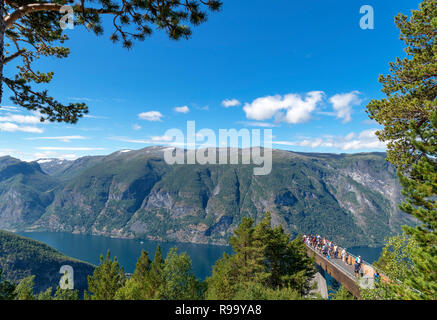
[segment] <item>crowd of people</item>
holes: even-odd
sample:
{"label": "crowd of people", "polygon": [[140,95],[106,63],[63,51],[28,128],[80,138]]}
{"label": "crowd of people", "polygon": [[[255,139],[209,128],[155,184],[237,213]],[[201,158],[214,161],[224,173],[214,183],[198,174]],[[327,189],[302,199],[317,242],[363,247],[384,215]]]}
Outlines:
{"label": "crowd of people", "polygon": [[[345,248],[341,248],[336,244],[334,242],[330,241],[323,237],[323,238],[319,235],[303,235],[303,239],[306,245],[311,247],[320,253],[328,259],[342,259],[343,262],[347,263],[349,256]],[[355,258],[354,269],[355,275],[362,275],[361,272],[362,261],[361,256]]]}

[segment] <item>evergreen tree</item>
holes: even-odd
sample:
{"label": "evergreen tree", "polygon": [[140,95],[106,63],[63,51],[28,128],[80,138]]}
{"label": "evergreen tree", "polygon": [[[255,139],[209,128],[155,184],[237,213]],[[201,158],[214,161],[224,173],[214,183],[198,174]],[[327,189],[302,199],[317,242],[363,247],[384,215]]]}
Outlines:
{"label": "evergreen tree", "polygon": [[178,255],[176,248],[171,249],[165,260],[163,260],[160,246],[158,245],[153,263],[149,260],[147,252],[143,251],[137,262],[133,276],[125,282],[124,286],[118,289],[114,298],[121,300],[142,300],[159,299],[172,300],[187,299],[191,300],[200,299],[203,295],[204,288],[200,282],[196,278],[192,272],[192,264],[191,260],[187,254]]}
{"label": "evergreen tree", "polygon": [[159,289],[159,298],[166,300],[197,300],[203,298],[202,286],[199,280],[194,275],[192,272],[192,263],[190,258],[186,253],[178,254],[177,252],[177,248],[171,248],[164,262],[162,270],[162,276],[163,282]]}
{"label": "evergreen tree", "polygon": [[330,294],[331,298],[331,300],[355,300],[354,296],[343,286],[341,285],[337,291],[333,294]]}
{"label": "evergreen tree", "polygon": [[53,289],[51,286],[44,291],[40,292],[37,297],[37,300],[53,300],[52,291],[53,293]]}
{"label": "evergreen tree", "polygon": [[0,267],[0,300],[13,300],[15,297],[15,292],[14,294],[15,289],[15,285],[4,278],[3,270]]}
{"label": "evergreen tree", "polygon": [[412,236],[417,246],[413,248],[410,258],[413,263],[413,267],[409,269],[408,276],[405,280],[406,286],[417,290],[408,290],[398,293],[408,299],[437,299],[437,109],[431,114],[430,121],[430,127],[419,126],[414,120],[410,125],[411,131],[409,137],[410,141],[423,155],[417,163],[413,164],[411,171],[406,175],[398,174],[403,188],[402,194],[406,197],[406,201],[399,206],[403,211],[416,217],[422,224],[416,227],[405,226],[404,229],[408,235]]}
{"label": "evergreen tree", "polygon": [[212,268],[212,275],[206,279],[207,287],[206,298],[210,300],[231,300],[235,295],[238,289],[236,286],[238,275],[238,271],[231,263],[231,258],[228,254],[224,253],[223,257],[218,260]]}
{"label": "evergreen tree", "polygon": [[99,266],[95,269],[93,275],[88,277],[88,290],[90,294],[86,293],[85,296],[86,299],[97,300],[114,300],[117,292],[125,283],[126,278],[122,267],[119,266],[116,256],[112,262],[110,255],[110,251],[108,250],[105,260],[103,260],[103,255],[100,256],[100,262]]}
{"label": "evergreen tree", "polygon": [[437,0],[424,0],[420,5],[419,10],[413,10],[410,19],[404,14],[396,15],[395,22],[401,33],[400,39],[404,41],[406,45],[405,51],[408,57],[402,58],[397,58],[395,62],[390,63],[390,75],[380,75],[379,80],[383,87],[382,92],[386,94],[387,98],[379,100],[372,100],[366,108],[370,118],[375,120],[385,127],[376,133],[380,139],[387,142],[387,159],[403,172],[407,172],[411,169],[411,165],[419,160],[423,154],[409,137],[410,121],[417,121],[418,127],[431,128],[430,118],[437,105],[436,97],[437,93],[437,87],[435,79],[437,71],[437,52],[436,48],[437,30]]}
{"label": "evergreen tree", "polygon": [[367,300],[396,300],[404,298],[404,294],[398,294],[401,293],[405,293],[412,290],[407,284],[406,280],[408,279],[410,270],[414,267],[412,260],[412,256],[414,252],[418,247],[413,237],[403,234],[388,239],[379,259],[374,265],[383,277],[387,277],[389,281],[382,279],[381,278],[374,283],[375,288],[361,290],[361,298]]}
{"label": "evergreen tree", "polygon": [[148,253],[142,250],[141,255],[138,259],[134,273],[132,277],[126,281],[125,285],[118,290],[116,294],[115,298],[119,300],[146,300],[153,299],[155,292],[151,287],[149,276],[152,263],[148,257]]}
{"label": "evergreen tree", "polygon": [[436,82],[437,66],[437,0],[423,0],[418,10],[413,11],[410,19],[402,14],[398,15],[395,21],[401,32],[401,38],[406,44],[407,57],[390,64],[391,75],[381,76],[380,81],[383,85],[383,90],[388,99],[374,100],[367,106],[370,117],[383,125],[384,129],[377,133],[380,139],[388,142],[388,160],[396,166],[406,200],[399,208],[415,217],[422,223],[417,228],[405,227],[405,231],[414,238],[418,246],[411,254],[410,258],[413,263],[409,271],[409,275],[404,280],[410,290],[401,290],[402,286],[393,283],[399,298],[412,299],[437,299],[437,208],[437,86]]}
{"label": "evergreen tree", "polygon": [[64,289],[63,289],[58,286],[53,298],[53,300],[79,300],[79,294],[78,290]]}
{"label": "evergreen tree", "polygon": [[238,285],[237,290],[233,298],[235,300],[301,300],[302,296],[296,291],[288,287],[280,288],[273,289],[259,283],[254,282],[250,282],[243,285]]}
{"label": "evergreen tree", "polygon": [[153,298],[158,298],[158,296],[159,288],[163,285],[164,281],[163,271],[164,263],[160,245],[158,245],[155,253],[154,260],[150,268],[149,277],[148,277],[150,293],[150,297]]}
{"label": "evergreen tree", "polygon": [[303,295],[307,295],[313,289],[311,282],[316,272],[313,258],[308,256],[306,247],[303,241],[301,236],[299,236],[292,241],[288,243],[287,253],[288,253],[287,259],[289,264],[288,265],[287,273],[283,276],[283,280],[292,288],[296,290]]}
{"label": "evergreen tree", "polygon": [[270,287],[275,288],[291,287],[302,295],[307,295],[311,289],[311,280],[315,274],[314,261],[307,256],[305,245],[300,237],[290,242],[290,236],[286,233],[281,225],[274,228],[271,227],[271,214],[268,212],[263,220],[255,229],[255,234],[259,242],[265,244],[264,249],[265,262],[268,278],[267,282]]}
{"label": "evergreen tree", "polygon": [[35,276],[33,275],[22,279],[18,284],[15,289],[14,293],[16,301],[17,300],[35,300],[36,298],[34,294],[34,280]]}
{"label": "evergreen tree", "polygon": [[308,294],[311,289],[310,282],[316,272],[314,266],[314,261],[307,256],[305,245],[300,237],[290,242],[290,237],[280,225],[272,229],[271,224],[271,216],[268,212],[264,219],[255,229],[255,233],[260,242],[265,244],[265,262],[268,272],[268,285],[273,288],[280,287],[290,287],[304,295]]}
{"label": "evergreen tree", "polygon": [[138,281],[146,281],[146,279],[149,273],[151,265],[151,261],[148,256],[148,254],[146,251],[142,250],[141,255],[137,261],[135,270],[133,276],[134,279]]}
{"label": "evergreen tree", "polygon": [[65,289],[61,289],[58,285],[55,292],[53,296],[53,289],[52,287],[46,288],[48,289],[44,291],[39,293],[36,298],[38,300],[79,300],[79,294],[78,290]]}
{"label": "evergreen tree", "polygon": [[264,253],[266,245],[260,238],[257,238],[254,227],[254,220],[250,218],[244,217],[240,225],[235,231],[235,235],[230,239],[230,243],[235,253],[230,262],[236,270],[239,270],[237,279],[235,279],[241,283],[253,281],[262,282],[268,277],[264,263],[265,257]]}
{"label": "evergreen tree", "polygon": [[225,254],[213,267],[212,275],[206,281],[208,287],[206,295],[207,299],[249,299],[253,297],[297,297],[307,296],[311,288],[311,281],[315,273],[314,261],[306,255],[306,249],[300,237],[292,241],[281,226],[271,228],[271,216],[268,212],[264,218],[255,228],[253,219],[245,218],[235,232],[235,236],[231,238],[230,242],[235,253],[231,256]]}

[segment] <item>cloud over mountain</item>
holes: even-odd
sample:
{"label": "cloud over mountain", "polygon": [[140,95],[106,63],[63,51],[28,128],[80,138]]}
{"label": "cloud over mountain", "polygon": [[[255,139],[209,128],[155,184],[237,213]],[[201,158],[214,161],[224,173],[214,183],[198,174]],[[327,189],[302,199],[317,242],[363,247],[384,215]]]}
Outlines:
{"label": "cloud over mountain", "polygon": [[322,101],[324,94],[322,91],[313,91],[308,93],[303,97],[300,95],[291,93],[283,96],[279,95],[262,97],[256,99],[251,103],[246,103],[243,108],[247,118],[260,121],[274,118],[278,122],[284,122],[292,124],[302,123],[308,121],[318,105]]}

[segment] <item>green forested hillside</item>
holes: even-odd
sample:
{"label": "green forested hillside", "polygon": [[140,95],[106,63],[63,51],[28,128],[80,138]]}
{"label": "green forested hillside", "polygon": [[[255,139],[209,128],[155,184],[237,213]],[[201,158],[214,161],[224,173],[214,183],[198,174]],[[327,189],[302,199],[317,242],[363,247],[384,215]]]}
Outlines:
{"label": "green forested hillside", "polygon": [[9,157],[0,157],[0,228],[11,230],[15,230],[29,226],[31,224],[41,217],[49,204],[53,201],[56,187],[59,185],[57,179],[45,174],[37,163],[28,163]]}
{"label": "green forested hillside", "polygon": [[61,266],[66,265],[73,267],[74,273],[74,281],[75,289],[82,291],[87,288],[87,276],[93,273],[94,267],[90,264],[71,258],[62,254],[44,243],[27,238],[5,231],[0,230],[0,269],[2,269],[4,274],[10,281],[17,282],[22,279],[31,275],[35,275],[35,291],[39,292],[51,287],[56,288],[62,275],[59,273]]}

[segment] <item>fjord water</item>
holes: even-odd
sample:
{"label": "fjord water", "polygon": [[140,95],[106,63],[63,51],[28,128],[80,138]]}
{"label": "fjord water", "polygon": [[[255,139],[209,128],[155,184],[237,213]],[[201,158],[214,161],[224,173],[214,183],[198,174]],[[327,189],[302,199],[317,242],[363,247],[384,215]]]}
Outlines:
{"label": "fjord water", "polygon": [[382,247],[374,247],[358,246],[356,247],[352,247],[347,251],[349,252],[356,256],[360,255],[364,261],[369,262],[367,263],[372,263],[376,262],[379,258],[382,251]]}
{"label": "fjord water", "polygon": [[[134,239],[120,239],[101,236],[72,234],[71,233],[49,232],[24,232],[19,234],[26,237],[43,242],[63,253],[71,257],[97,265],[101,254],[105,256],[109,249],[112,257],[116,256],[120,264],[124,268],[125,272],[131,273],[134,271],[137,260],[143,249],[149,254],[149,258],[153,259],[158,244],[160,244],[164,258],[171,247],[178,247],[179,252],[186,252],[191,258],[193,265],[193,271],[198,278],[203,279],[211,275],[211,269],[217,260],[223,256],[223,253],[232,254],[232,248],[228,246],[224,246],[178,243],[163,243],[155,241]],[[381,248],[360,247],[352,247],[347,250],[356,255],[361,255],[364,260],[371,263],[377,260],[381,252]]]}
{"label": "fjord water", "polygon": [[223,257],[223,253],[232,253],[231,247],[225,246],[208,245],[177,243],[163,243],[155,241],[132,239],[119,239],[101,236],[72,234],[68,233],[48,232],[21,232],[20,235],[43,242],[56,249],[62,253],[74,258],[97,265],[99,264],[100,255],[106,256],[107,251],[110,250],[112,259],[115,255],[118,261],[127,273],[133,273],[138,258],[141,254],[141,250],[145,250],[152,261],[158,244],[160,244],[164,259],[169,249],[176,246],[179,253],[186,252],[190,257],[192,261],[193,269],[194,274],[200,279],[204,279],[211,274],[211,268],[219,258]]}

